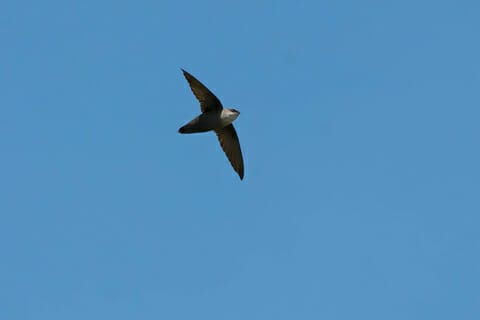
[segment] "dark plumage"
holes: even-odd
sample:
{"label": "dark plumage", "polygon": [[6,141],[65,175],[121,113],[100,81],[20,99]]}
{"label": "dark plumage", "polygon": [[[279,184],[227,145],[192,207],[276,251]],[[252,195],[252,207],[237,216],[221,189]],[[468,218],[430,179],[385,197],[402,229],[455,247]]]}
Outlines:
{"label": "dark plumage", "polygon": [[186,71],[182,69],[184,75],[190,86],[193,93],[200,103],[201,114],[190,121],[179,129],[179,133],[185,134],[212,131],[215,131],[221,146],[232,166],[242,180],[244,176],[244,167],[243,158],[237,133],[232,123],[240,113],[237,109],[228,109],[223,107],[219,99],[205,86],[198,80]]}

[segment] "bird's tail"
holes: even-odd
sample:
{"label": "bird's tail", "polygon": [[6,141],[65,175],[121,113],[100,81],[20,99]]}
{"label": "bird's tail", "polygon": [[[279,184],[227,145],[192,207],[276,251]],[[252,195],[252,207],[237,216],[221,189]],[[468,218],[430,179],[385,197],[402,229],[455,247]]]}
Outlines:
{"label": "bird's tail", "polygon": [[180,128],[179,128],[178,132],[182,134],[194,133],[194,131],[187,125],[185,125]]}
{"label": "bird's tail", "polygon": [[190,122],[179,128],[178,132],[182,134],[184,134],[197,133],[210,131],[212,128],[204,126],[199,125],[198,120],[195,119]]}
{"label": "bird's tail", "polygon": [[186,128],[183,126],[180,128],[179,128],[178,132],[182,134],[188,133],[186,131]]}

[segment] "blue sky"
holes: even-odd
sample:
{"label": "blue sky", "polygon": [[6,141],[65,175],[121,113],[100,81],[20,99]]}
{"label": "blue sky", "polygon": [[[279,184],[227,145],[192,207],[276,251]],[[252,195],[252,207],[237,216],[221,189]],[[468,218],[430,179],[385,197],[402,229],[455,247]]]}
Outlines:
{"label": "blue sky", "polygon": [[[0,4],[0,282],[0,319],[403,319],[478,319],[480,315],[480,123],[480,42],[479,1],[143,1],[6,1]],[[242,111],[235,123],[245,158],[245,180],[238,180],[212,133],[184,136],[176,130],[200,112],[198,105],[179,69],[184,68],[204,82],[225,104]]]}

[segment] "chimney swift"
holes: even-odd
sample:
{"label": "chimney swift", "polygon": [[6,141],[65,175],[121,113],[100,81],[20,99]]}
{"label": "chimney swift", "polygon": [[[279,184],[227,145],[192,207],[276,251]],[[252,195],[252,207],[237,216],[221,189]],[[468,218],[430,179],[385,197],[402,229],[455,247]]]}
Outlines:
{"label": "chimney swift", "polygon": [[235,129],[232,123],[239,116],[240,112],[235,109],[224,108],[219,100],[211,91],[192,75],[186,71],[182,69],[184,75],[189,84],[192,91],[200,103],[201,114],[180,128],[179,133],[185,134],[212,131],[216,133],[221,146],[232,166],[242,181],[244,176],[244,165],[239,140]]}

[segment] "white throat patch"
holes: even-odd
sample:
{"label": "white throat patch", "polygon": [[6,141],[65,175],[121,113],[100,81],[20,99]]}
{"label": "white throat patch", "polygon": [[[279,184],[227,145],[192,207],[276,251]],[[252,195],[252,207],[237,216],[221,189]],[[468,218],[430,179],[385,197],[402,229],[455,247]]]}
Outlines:
{"label": "white throat patch", "polygon": [[231,111],[227,109],[223,109],[221,113],[221,121],[224,126],[226,126],[230,124],[237,118],[239,114]]}

